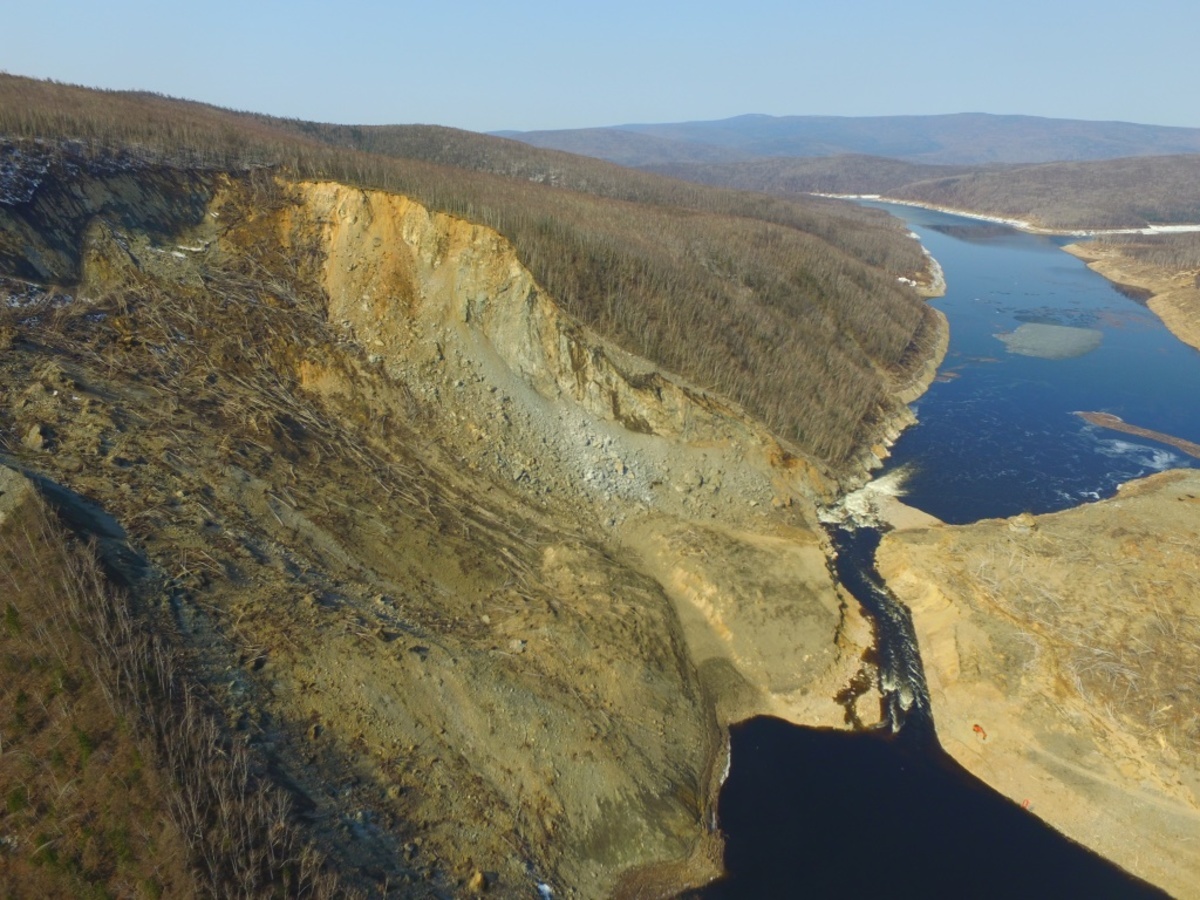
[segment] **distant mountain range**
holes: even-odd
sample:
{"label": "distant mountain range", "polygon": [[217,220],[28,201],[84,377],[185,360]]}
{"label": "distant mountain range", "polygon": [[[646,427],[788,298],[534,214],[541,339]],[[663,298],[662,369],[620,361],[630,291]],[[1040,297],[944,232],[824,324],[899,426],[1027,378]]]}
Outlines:
{"label": "distant mountain range", "polygon": [[866,117],[744,115],[722,120],[658,124],[639,124],[552,131],[506,131],[494,133],[533,145],[604,159],[628,166],[651,166],[681,163],[724,163],[764,157],[819,157],[846,154],[863,154],[925,164],[956,165],[1102,160],[1125,157],[1200,153],[1200,128],[1191,128],[977,113],[947,115]]}

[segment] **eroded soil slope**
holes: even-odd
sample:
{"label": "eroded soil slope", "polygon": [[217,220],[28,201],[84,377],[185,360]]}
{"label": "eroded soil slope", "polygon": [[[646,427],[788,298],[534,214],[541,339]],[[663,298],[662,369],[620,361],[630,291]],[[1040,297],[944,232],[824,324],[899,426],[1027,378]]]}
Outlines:
{"label": "eroded soil slope", "polygon": [[370,893],[399,886],[409,895],[479,888],[525,897],[539,880],[570,896],[668,890],[712,876],[720,847],[710,831],[726,721],[762,710],[821,725],[845,720],[833,698],[860,669],[870,629],[829,578],[812,504],[836,488],[817,466],[796,457],[737,409],[606,345],[560,312],[494,231],[426,210],[403,197],[336,185],[160,172],[152,195],[121,188],[120,174],[40,187],[35,202],[8,209],[8,270],[0,345],[0,432],[4,463],[71,491],[47,494],[84,532],[104,521],[130,551],[113,557],[140,602],[169,616],[188,646],[191,672],[294,799],[304,824],[348,883]]}
{"label": "eroded soil slope", "polygon": [[876,560],[890,587],[912,610],[940,740],[945,749],[973,773],[1076,840],[1178,896],[1195,896],[1200,877],[1200,765],[1200,473],[1181,469],[1124,485],[1116,498],[1050,515],[891,532],[883,541]]}

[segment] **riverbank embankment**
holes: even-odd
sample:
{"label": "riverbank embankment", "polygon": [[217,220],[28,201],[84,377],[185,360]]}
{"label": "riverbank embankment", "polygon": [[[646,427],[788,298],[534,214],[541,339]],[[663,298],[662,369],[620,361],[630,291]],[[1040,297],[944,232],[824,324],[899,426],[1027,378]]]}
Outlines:
{"label": "riverbank embankment", "polygon": [[1067,835],[1177,896],[1195,896],[1200,877],[1200,784],[1197,676],[1200,666],[1200,523],[1200,472],[1175,470],[1129,483],[1114,498],[1057,513],[888,533],[879,548],[876,565],[891,591],[912,611],[940,743],[967,770]]}
{"label": "riverbank embankment", "polygon": [[1200,349],[1200,285],[1197,281],[1200,276],[1200,269],[1174,270],[1137,259],[1124,252],[1120,245],[1090,241],[1067,245],[1064,250],[1085,262],[1089,268],[1115,284],[1148,293],[1147,307],[1158,316],[1173,334],[1188,345]]}

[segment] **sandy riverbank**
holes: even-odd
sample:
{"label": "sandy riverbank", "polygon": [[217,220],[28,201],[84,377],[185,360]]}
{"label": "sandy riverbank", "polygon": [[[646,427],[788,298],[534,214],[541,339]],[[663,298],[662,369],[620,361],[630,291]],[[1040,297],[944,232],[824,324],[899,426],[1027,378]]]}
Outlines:
{"label": "sandy riverbank", "polygon": [[1197,510],[1200,474],[1175,470],[1130,483],[1115,498],[1055,514],[899,531],[886,535],[877,556],[878,569],[896,596],[912,610],[940,740],[946,751],[977,776],[1069,836],[1180,897],[1196,897],[1200,876],[1200,771],[1197,767],[1196,671],[1200,661],[1200,560]]}
{"label": "sandy riverbank", "polygon": [[1200,350],[1200,286],[1197,282],[1200,271],[1195,269],[1179,271],[1164,268],[1133,258],[1122,252],[1121,246],[1091,242],[1070,244],[1062,249],[1085,261],[1089,268],[1116,284],[1132,287],[1150,294],[1147,305],[1180,340]]}

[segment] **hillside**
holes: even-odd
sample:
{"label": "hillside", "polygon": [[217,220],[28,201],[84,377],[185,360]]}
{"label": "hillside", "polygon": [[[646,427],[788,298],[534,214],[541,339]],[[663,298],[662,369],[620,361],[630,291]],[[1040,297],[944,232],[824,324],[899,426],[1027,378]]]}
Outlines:
{"label": "hillside", "polygon": [[818,193],[847,194],[881,194],[894,192],[916,183],[968,174],[974,170],[964,166],[939,166],[913,163],[873,156],[847,154],[810,158],[773,157],[726,163],[697,164],[680,162],[643,166],[645,170],[697,183],[740,190],[765,192],[774,195]]}
{"label": "hillside", "polygon": [[[443,128],[356,130],[248,116],[149,95],[111,94],[4,77],[0,90],[0,388],[0,545],[8,581],[4,653],[13,677],[0,687],[6,839],[0,885],[6,894],[157,896],[531,896],[668,896],[719,873],[722,838],[712,829],[729,723],[760,713],[831,728],[879,719],[869,624],[832,578],[815,508],[862,472],[908,420],[902,399],[921,393],[944,346],[944,327],[900,275],[927,276],[925,257],[893,221],[861,211],[698,187]],[[746,409],[755,407],[786,426],[779,435]]]}
{"label": "hillside", "polygon": [[1194,897],[1200,880],[1200,854],[1189,839],[1200,827],[1200,722],[1196,677],[1200,669],[1200,522],[1196,508],[1200,477],[1192,470],[1174,470],[1129,482],[1112,498],[1055,513],[895,531],[885,536],[877,554],[878,569],[912,613],[943,748],[966,768],[1061,830],[1177,897]]}
{"label": "hillside", "polygon": [[1065,162],[987,170],[917,182],[888,191],[889,196],[941,206],[1023,220],[1048,229],[1140,228],[1150,224],[1200,224],[1200,155],[1119,159],[1093,162]]}
{"label": "hillside", "polygon": [[[634,124],[600,128],[531,132],[503,132],[507,136],[541,147],[563,149],[636,167],[681,162],[702,163],[766,157],[820,157],[847,154],[869,155],[925,164],[966,165],[1112,159],[1120,157],[1200,153],[1200,129],[976,113],[950,115],[865,117],[743,115],[725,120],[658,124]],[[680,153],[669,160],[662,157],[669,152]]]}
{"label": "hillside", "polygon": [[745,159],[746,155],[739,151],[694,141],[652,136],[615,128],[603,129],[585,129],[543,132],[523,132],[507,131],[495,132],[495,136],[510,138],[532,146],[591,157],[630,167],[647,167],[658,164],[689,163],[710,163]]}
{"label": "hillside", "polygon": [[771,158],[719,164],[678,164],[651,166],[652,171],[703,184],[770,193],[775,196],[793,196],[809,192],[847,194],[873,194],[955,210],[1019,220],[1050,230],[1086,230],[1112,228],[1140,228],[1152,224],[1200,224],[1200,155],[1139,157],[1085,162],[1063,162],[982,167],[922,165],[875,157],[847,155],[812,159]]}
{"label": "hillside", "polygon": [[487,224],[509,239],[541,285],[570,313],[626,349],[730,397],[766,421],[796,447],[840,471],[852,471],[901,410],[893,391],[920,370],[935,339],[936,317],[900,278],[927,282],[926,259],[897,222],[871,211],[816,200],[775,198],[704,188],[499,139],[436,127],[352,128],[267,119],[154,96],[94,91],[0,76],[0,131],[14,136],[80,138],[136,148],[136,155],[211,168],[279,166],[299,177],[324,177],[405,193],[436,209]]}
{"label": "hillside", "polygon": [[[556,307],[498,233],[394,195],[323,182],[276,182],[271,176],[83,163],[48,162],[31,205],[4,212],[37,229],[25,265],[77,264],[73,284],[5,281],[0,462],[26,475],[58,516],[107,551],[108,578],[127,584],[136,625],[170,642],[168,662],[137,668],[113,701],[112,717],[132,722],[126,702],[149,716],[140,754],[159,779],[190,768],[178,745],[201,726],[244,753],[253,777],[217,794],[167,795],[153,811],[187,837],[182,854],[219,896],[233,873],[262,866],[254,838],[228,819],[259,803],[259,784],[278,785],[288,802],[267,808],[280,836],[343,882],[331,895],[401,886],[408,897],[460,891],[477,876],[510,897],[542,880],[585,896],[608,896],[619,882],[686,884],[712,876],[717,846],[709,831],[726,721],[760,711],[833,726],[845,715],[833,698],[860,670],[870,631],[829,580],[812,503],[833,486],[737,408],[607,344]],[[19,799],[31,818],[15,851],[28,861],[50,840],[65,878],[83,882],[131,872],[118,843],[91,845],[47,786]],[[173,727],[178,707],[155,686],[174,677],[203,699],[200,726]],[[48,627],[36,632],[31,654],[73,660]],[[288,852],[250,895],[283,889]],[[6,732],[6,758],[35,760],[21,734]],[[10,720],[25,704],[15,686],[0,697]],[[141,848],[141,832],[119,819],[115,827]]]}

